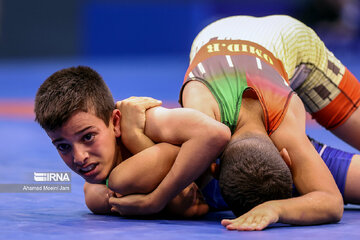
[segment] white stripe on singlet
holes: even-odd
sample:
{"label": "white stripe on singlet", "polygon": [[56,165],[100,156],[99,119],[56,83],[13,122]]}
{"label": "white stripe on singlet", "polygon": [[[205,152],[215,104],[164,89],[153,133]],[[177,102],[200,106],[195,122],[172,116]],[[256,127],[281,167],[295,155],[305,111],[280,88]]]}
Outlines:
{"label": "white stripe on singlet", "polygon": [[327,146],[328,145],[324,144],[319,153],[320,157],[322,157],[322,155],[325,150]]}

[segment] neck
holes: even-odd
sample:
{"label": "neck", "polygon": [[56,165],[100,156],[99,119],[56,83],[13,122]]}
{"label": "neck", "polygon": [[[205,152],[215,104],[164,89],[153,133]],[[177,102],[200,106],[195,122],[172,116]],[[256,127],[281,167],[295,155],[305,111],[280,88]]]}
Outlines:
{"label": "neck", "polygon": [[246,135],[260,134],[261,135],[268,135],[265,128],[263,110],[259,100],[257,98],[247,97],[244,96],[243,98],[238,120],[237,127],[234,134],[233,133],[233,138],[246,137]]}

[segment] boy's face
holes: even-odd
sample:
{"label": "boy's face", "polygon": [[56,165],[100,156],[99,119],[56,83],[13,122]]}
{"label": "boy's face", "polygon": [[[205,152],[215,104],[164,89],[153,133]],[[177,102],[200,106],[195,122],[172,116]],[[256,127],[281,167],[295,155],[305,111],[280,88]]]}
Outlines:
{"label": "boy's face", "polygon": [[[114,112],[112,116],[108,127],[103,120],[90,112],[86,113],[87,112],[78,111],[71,116],[68,121],[64,123],[62,127],[53,131],[47,131],[48,135],[57,149],[61,157],[67,165],[75,172],[84,178],[88,183],[99,183],[104,181],[114,167],[118,164],[119,150],[116,143],[116,138],[120,136],[120,128],[118,120],[115,127],[113,123],[114,116]],[[120,117],[118,114],[116,117]]]}

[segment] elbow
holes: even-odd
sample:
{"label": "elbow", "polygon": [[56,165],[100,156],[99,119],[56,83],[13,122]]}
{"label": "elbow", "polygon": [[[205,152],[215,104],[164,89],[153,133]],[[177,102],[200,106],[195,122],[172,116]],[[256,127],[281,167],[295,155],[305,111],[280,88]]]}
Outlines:
{"label": "elbow", "polygon": [[335,223],[339,222],[342,218],[343,214],[343,206],[341,209],[335,210],[333,212],[331,218],[331,222]]}
{"label": "elbow", "polygon": [[343,200],[341,195],[333,199],[333,205],[331,218],[333,222],[339,222],[342,218],[344,210],[344,205]]}
{"label": "elbow", "polygon": [[109,202],[103,201],[95,201],[91,199],[87,198],[85,198],[85,203],[88,208],[92,213],[100,215],[109,214],[111,214],[111,206],[107,203]]}
{"label": "elbow", "polygon": [[214,129],[216,129],[217,130],[212,129],[208,131],[211,132],[212,132],[212,142],[218,149],[219,147],[219,151],[223,151],[226,146],[230,140],[231,138],[231,132],[229,128],[223,124],[219,124],[221,125]]}
{"label": "elbow", "polygon": [[339,210],[337,214],[337,215],[334,216],[334,222],[339,222],[342,218],[344,209],[343,211],[343,207],[340,212]]}
{"label": "elbow", "polygon": [[129,185],[126,180],[126,178],[124,179],[123,175],[118,171],[114,173],[114,171],[112,171],[109,176],[108,181],[108,188],[113,191],[119,194],[123,195],[127,195],[130,187],[127,185]]}
{"label": "elbow", "polygon": [[342,195],[341,196],[340,192],[335,194],[333,193],[329,194],[324,198],[320,201],[322,206],[326,206],[325,210],[324,208],[326,214],[325,217],[327,223],[332,223],[339,222],[342,218],[344,210],[344,207]]}
{"label": "elbow", "polygon": [[109,176],[108,185],[109,189],[110,189],[116,193],[117,193],[124,196],[126,195],[138,193],[146,193],[151,192],[154,188],[153,186],[151,189],[148,183],[144,183],[139,179],[136,178],[137,175],[136,175],[131,172],[127,171],[123,171],[118,169],[117,171],[112,171],[110,175]]}
{"label": "elbow", "polygon": [[92,185],[85,183],[84,188],[85,201],[86,205],[90,211],[91,210],[94,214],[110,214],[111,212],[111,207],[109,204],[109,200],[106,194],[108,190],[107,190],[106,186],[97,184]]}

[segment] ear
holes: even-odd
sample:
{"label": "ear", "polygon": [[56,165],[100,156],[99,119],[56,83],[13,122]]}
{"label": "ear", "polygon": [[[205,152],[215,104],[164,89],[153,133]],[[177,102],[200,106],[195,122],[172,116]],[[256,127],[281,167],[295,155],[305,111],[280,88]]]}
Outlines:
{"label": "ear", "polygon": [[121,135],[121,128],[120,130],[121,123],[120,125],[121,121],[121,113],[118,109],[114,109],[112,113],[111,120],[113,124],[115,135],[116,137],[120,137]]}
{"label": "ear", "polygon": [[211,163],[210,168],[211,173],[214,178],[218,180],[219,178],[220,172],[220,168],[219,164],[215,163]]}
{"label": "ear", "polygon": [[282,158],[290,169],[291,169],[292,165],[292,163],[289,155],[286,149],[284,147],[280,152],[280,154]]}

